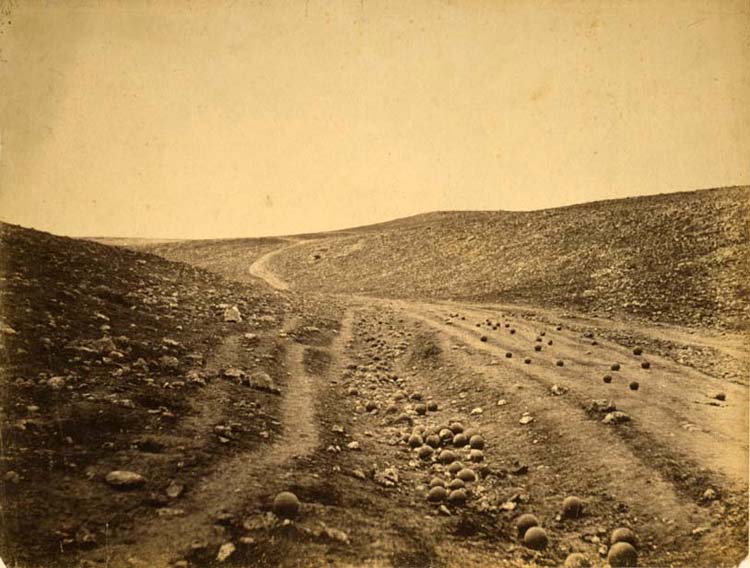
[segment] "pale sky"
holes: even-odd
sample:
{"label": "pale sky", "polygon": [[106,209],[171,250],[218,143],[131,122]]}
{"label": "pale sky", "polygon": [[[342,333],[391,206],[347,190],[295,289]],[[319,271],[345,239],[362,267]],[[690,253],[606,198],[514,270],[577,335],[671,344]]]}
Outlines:
{"label": "pale sky", "polygon": [[480,0],[446,1],[233,1],[121,0],[64,1],[0,0],[0,219],[68,236],[223,237],[288,234],[353,226],[434,210],[471,209],[528,210],[601,199],[750,183],[750,4],[747,0],[651,1]]}

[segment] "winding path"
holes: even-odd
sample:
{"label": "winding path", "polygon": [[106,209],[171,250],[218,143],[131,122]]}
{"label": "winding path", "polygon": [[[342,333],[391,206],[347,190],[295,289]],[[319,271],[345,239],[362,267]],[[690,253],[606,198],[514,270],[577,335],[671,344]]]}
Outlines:
{"label": "winding path", "polygon": [[286,291],[290,289],[290,284],[274,272],[270,267],[270,263],[273,258],[290,248],[300,245],[307,241],[302,239],[286,238],[290,244],[273,250],[261,256],[252,263],[248,269],[250,274],[265,281],[268,285],[277,290],[282,291]]}

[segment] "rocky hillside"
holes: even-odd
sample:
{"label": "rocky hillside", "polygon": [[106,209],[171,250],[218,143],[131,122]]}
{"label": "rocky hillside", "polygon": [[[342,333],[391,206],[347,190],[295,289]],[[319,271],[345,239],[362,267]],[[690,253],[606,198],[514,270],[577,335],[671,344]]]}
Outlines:
{"label": "rocky hillside", "polygon": [[242,239],[218,239],[163,241],[143,239],[126,239],[110,238],[92,239],[98,242],[156,254],[170,260],[182,262],[214,272],[236,281],[245,282],[258,282],[248,274],[248,266],[262,255],[286,244],[287,239],[270,237],[268,238]]}
{"label": "rocky hillside", "polygon": [[[289,304],[261,286],[242,285],[203,270],[147,254],[0,224],[0,354],[2,425],[0,547],[4,561],[13,566],[72,566],[78,554],[117,540],[131,528],[151,518],[180,514],[179,498],[220,459],[274,439],[279,395],[268,385],[286,380],[281,368],[284,347],[278,343],[277,332]],[[253,342],[253,356],[242,363],[246,373],[224,373],[220,345],[227,336]],[[248,380],[254,372],[266,380],[263,384]]]}
{"label": "rocky hillside", "polygon": [[743,328],[750,319],[750,187],[736,187],[607,201],[532,212],[440,212],[330,235],[292,247],[272,259],[271,266],[298,289],[383,296],[508,302],[567,308],[603,315],[626,314],[650,320],[691,325]]}

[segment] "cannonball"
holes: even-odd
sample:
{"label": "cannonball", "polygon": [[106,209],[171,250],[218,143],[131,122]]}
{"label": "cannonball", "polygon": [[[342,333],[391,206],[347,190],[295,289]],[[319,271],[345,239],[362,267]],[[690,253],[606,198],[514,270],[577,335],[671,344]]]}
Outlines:
{"label": "cannonball", "polygon": [[456,473],[456,477],[466,483],[468,483],[476,481],[477,477],[475,473],[472,469],[468,468],[462,468]]}
{"label": "cannonball", "polygon": [[726,399],[726,394],[722,392],[719,392],[713,397],[717,400],[721,401],[725,401]]}
{"label": "cannonball", "polygon": [[461,423],[457,422],[452,422],[449,427],[454,434],[458,434],[463,432],[464,430],[463,426]]}
{"label": "cannonball", "polygon": [[538,526],[532,526],[524,533],[523,541],[525,546],[534,550],[541,550],[547,547],[548,542],[548,538],[545,530]]}
{"label": "cannonball", "polygon": [[448,466],[447,470],[450,474],[455,475],[461,471],[464,467],[462,463],[458,461],[454,461]]}
{"label": "cannonball", "polygon": [[511,328],[509,332],[511,333],[509,334],[515,334],[516,332],[517,331],[513,328]]}
{"label": "cannonball", "polygon": [[469,460],[473,462],[480,462],[484,460],[484,455],[482,451],[477,449],[472,449],[470,452],[469,456]]}
{"label": "cannonball", "polygon": [[633,567],[637,566],[637,551],[630,543],[624,542],[618,542],[611,546],[607,555],[607,560],[611,567],[615,568],[620,567]]}
{"label": "cannonball", "polygon": [[483,342],[487,342],[488,340],[487,336],[483,335],[482,337],[481,335],[480,341]]}
{"label": "cannonball", "polygon": [[469,442],[467,438],[463,433],[459,433],[453,437],[453,445],[456,447],[461,447],[466,446],[468,442]]}
{"label": "cannonball", "polygon": [[435,486],[431,488],[427,495],[427,500],[431,502],[439,502],[444,500],[447,498],[448,494],[447,490],[441,486]]}
{"label": "cannonball", "polygon": [[449,450],[444,450],[439,453],[438,460],[439,462],[446,465],[454,462],[459,458],[453,451]]}
{"label": "cannonball", "polygon": [[424,445],[419,448],[418,453],[418,457],[421,459],[426,460],[430,459],[433,454],[433,450],[430,446],[426,445]]}
{"label": "cannonball", "polygon": [[605,375],[603,378],[603,382],[608,384],[612,382],[612,376],[610,375]]}
{"label": "cannonball", "polygon": [[441,445],[441,441],[439,436],[436,434],[431,434],[425,439],[425,443],[433,448],[437,448]]}
{"label": "cannonball", "polygon": [[529,359],[528,357],[524,359],[524,363],[527,364],[531,364],[532,361],[530,357]]}
{"label": "cannonball", "polygon": [[377,409],[378,407],[377,403],[373,401],[368,401],[365,407],[366,411],[370,412]]}
{"label": "cannonball", "polygon": [[448,503],[455,505],[461,505],[465,503],[468,497],[465,489],[457,489],[451,491],[448,495],[447,499]]}
{"label": "cannonball", "polygon": [[549,340],[547,343],[547,345],[551,345],[549,346],[553,345],[553,340]]}
{"label": "cannonball", "polygon": [[506,352],[505,355],[506,358],[512,358],[512,352]]}
{"label": "cannonball", "polygon": [[643,353],[643,349],[641,347],[637,347],[633,349],[633,354],[637,356],[639,356]]}
{"label": "cannonball", "polygon": [[636,381],[632,381],[629,385],[630,390],[631,390],[635,391],[639,389],[639,383]]}
{"label": "cannonball", "polygon": [[523,537],[529,528],[538,526],[539,524],[537,517],[534,514],[526,513],[519,516],[515,521],[515,525],[517,529],[519,537]]}
{"label": "cannonball", "polygon": [[562,516],[565,518],[572,519],[581,517],[583,514],[583,503],[578,497],[574,496],[569,496],[564,499],[562,507]]}
{"label": "cannonball", "polygon": [[557,360],[556,363],[557,366],[562,367],[564,366],[564,361],[562,360]]}
{"label": "cannonball", "polygon": [[444,487],[445,483],[441,478],[437,477],[433,477],[430,482],[429,485],[430,488],[437,487]]}
{"label": "cannonball", "polygon": [[418,415],[425,415],[427,412],[427,406],[424,404],[418,404],[415,406],[415,410]]}
{"label": "cannonball", "polygon": [[650,362],[648,361],[642,361],[641,364],[641,368],[646,370],[650,369]]}
{"label": "cannonball", "polygon": [[447,486],[448,489],[451,490],[461,489],[465,487],[465,482],[459,478],[455,478],[449,482]]}
{"label": "cannonball", "polygon": [[542,351],[542,345],[535,345],[534,348],[534,350],[538,352]]}
{"label": "cannonball", "polygon": [[431,401],[427,403],[427,410],[431,412],[435,412],[439,409],[438,403],[434,401]]}
{"label": "cannonball", "polygon": [[621,367],[619,363],[613,363],[610,368],[611,368],[612,371],[619,371]]}
{"label": "cannonball", "polygon": [[423,445],[423,440],[421,436],[417,434],[413,434],[409,436],[408,440],[408,444],[411,448],[415,448],[419,447]]}
{"label": "cannonball", "polygon": [[441,440],[447,443],[449,443],[452,441],[454,436],[452,431],[448,428],[441,428],[438,434]]}
{"label": "cannonball", "polygon": [[476,449],[483,449],[485,445],[484,440],[482,436],[478,434],[472,436],[469,440],[469,444],[471,448]]}
{"label": "cannonball", "polygon": [[610,536],[610,544],[612,545],[619,542],[625,542],[630,544],[635,547],[637,546],[637,538],[634,532],[630,528],[624,527],[620,527],[613,530]]}
{"label": "cannonball", "polygon": [[300,502],[294,493],[285,491],[277,494],[273,501],[272,510],[277,516],[285,518],[293,518],[298,514],[300,507]]}

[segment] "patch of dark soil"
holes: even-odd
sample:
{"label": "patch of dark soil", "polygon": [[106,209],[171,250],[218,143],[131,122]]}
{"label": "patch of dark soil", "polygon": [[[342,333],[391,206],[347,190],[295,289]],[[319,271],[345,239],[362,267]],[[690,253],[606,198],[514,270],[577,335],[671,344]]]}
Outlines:
{"label": "patch of dark soil", "polygon": [[309,347],[304,350],[303,362],[306,372],[313,375],[322,376],[327,372],[331,364],[332,359],[330,353],[326,350]]}
{"label": "patch of dark soil", "polygon": [[442,565],[435,552],[434,545],[423,533],[407,525],[399,523],[395,527],[402,541],[402,544],[397,551],[392,554],[390,558],[394,566],[425,567],[436,567]]}
{"label": "patch of dark soil", "polygon": [[414,365],[423,365],[432,366],[438,364],[442,351],[439,341],[433,333],[423,332],[415,335],[411,344],[408,359],[409,362]]}

